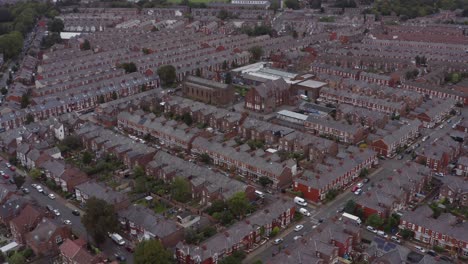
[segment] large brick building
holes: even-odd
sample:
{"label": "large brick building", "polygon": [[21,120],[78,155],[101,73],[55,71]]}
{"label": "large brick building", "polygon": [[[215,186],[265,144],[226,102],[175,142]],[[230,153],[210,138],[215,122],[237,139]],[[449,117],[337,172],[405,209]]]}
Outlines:
{"label": "large brick building", "polygon": [[247,93],[245,97],[245,108],[251,110],[259,112],[270,113],[274,111],[277,107],[290,104],[292,99],[290,88],[290,85],[285,82],[284,79],[278,79],[263,83],[257,86],[251,88]]}
{"label": "large brick building", "polygon": [[217,82],[193,76],[188,76],[185,80],[182,91],[183,91],[184,96],[210,104],[219,105],[225,105],[233,102],[234,98],[234,89],[232,85]]}

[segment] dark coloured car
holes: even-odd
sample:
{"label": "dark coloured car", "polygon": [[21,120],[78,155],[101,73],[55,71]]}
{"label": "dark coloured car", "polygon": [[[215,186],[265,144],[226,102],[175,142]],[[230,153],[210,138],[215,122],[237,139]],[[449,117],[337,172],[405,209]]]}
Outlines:
{"label": "dark coloured car", "polygon": [[441,256],[440,259],[445,261],[452,262],[452,259],[450,257],[446,256]]}
{"label": "dark coloured car", "polygon": [[363,181],[365,183],[367,183],[371,180],[368,178],[364,178]]}
{"label": "dark coloured car", "polygon": [[73,209],[72,214],[76,216],[80,216],[80,212],[78,210],[74,210]]}
{"label": "dark coloured car", "polygon": [[117,260],[122,262],[126,261],[126,260],[125,256],[124,256],[120,254],[117,254],[116,252],[115,256]]}
{"label": "dark coloured car", "polygon": [[435,256],[434,257],[438,255],[435,251],[431,250],[428,250],[427,254],[431,256]]}

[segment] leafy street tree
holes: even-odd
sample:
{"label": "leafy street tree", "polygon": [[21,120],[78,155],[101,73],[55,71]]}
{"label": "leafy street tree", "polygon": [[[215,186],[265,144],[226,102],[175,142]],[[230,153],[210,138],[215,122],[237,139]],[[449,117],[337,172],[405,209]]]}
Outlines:
{"label": "leafy street tree", "polygon": [[89,40],[86,39],[86,41],[85,39],[81,47],[82,50],[90,50],[91,48],[91,46]]}
{"label": "leafy street tree", "polygon": [[155,261],[160,264],[170,264],[175,263],[171,252],[165,249],[159,240],[146,240],[141,242],[136,246],[134,254],[134,260],[136,264],[142,264],[155,263]]}
{"label": "leafy street tree", "polygon": [[98,245],[103,243],[106,238],[108,233],[115,232],[119,224],[116,213],[114,209],[113,205],[109,204],[105,201],[95,197],[91,197],[86,201],[85,212],[81,220],[82,224],[83,224],[87,231]]}
{"label": "leafy street tree", "polygon": [[64,24],[62,20],[60,19],[52,19],[48,24],[48,30],[52,32],[55,32],[60,33],[64,28]]}
{"label": "leafy street tree", "polygon": [[18,174],[15,174],[13,178],[15,182],[15,184],[17,187],[17,189],[20,189],[25,182],[25,177]]}
{"label": "leafy street tree", "polygon": [[366,223],[371,226],[377,228],[383,225],[384,221],[380,216],[376,214],[371,214],[367,219]]}
{"label": "leafy street tree", "polygon": [[202,76],[201,71],[198,67],[196,70],[195,76],[196,74],[197,77],[201,77]]}
{"label": "leafy street tree", "polygon": [[295,0],[286,0],[284,3],[287,8],[293,9],[295,10],[300,9],[300,6],[299,1]]}
{"label": "leafy street tree", "polygon": [[24,93],[21,98],[21,108],[27,108],[25,107],[29,106],[30,102],[30,95],[28,93]]}
{"label": "leafy street tree", "polygon": [[158,68],[157,73],[163,84],[163,85],[167,86],[171,86],[176,80],[177,76],[176,75],[176,70],[174,66],[170,65],[165,65]]}
{"label": "leafy street tree", "polygon": [[354,200],[348,200],[348,201],[345,206],[344,209],[345,212],[347,213],[354,214],[354,213],[356,209],[356,202],[355,204]]}
{"label": "leafy street tree", "polygon": [[228,19],[230,16],[229,12],[227,10],[223,9],[221,10],[220,10],[217,16],[219,19],[224,20]]}
{"label": "leafy street tree", "polygon": [[135,63],[131,62],[127,62],[129,63],[122,63],[117,66],[119,68],[120,68],[124,69],[126,73],[132,73],[137,71],[137,67]]}
{"label": "leafy street tree", "polygon": [[93,155],[90,152],[86,151],[84,153],[83,151],[82,160],[83,164],[89,164],[91,163],[93,159]]}
{"label": "leafy street tree", "polygon": [[255,47],[251,47],[249,50],[250,53],[253,61],[259,61],[261,58],[263,54],[263,50],[262,47],[258,46],[253,46]]}
{"label": "leafy street tree", "polygon": [[29,176],[32,178],[36,180],[37,179],[42,175],[42,173],[39,169],[35,168],[31,169],[29,172]]}
{"label": "leafy street tree", "polygon": [[21,32],[15,31],[13,31],[7,34],[1,35],[0,36],[0,53],[3,53],[5,60],[10,59],[18,55],[21,51],[23,46],[23,42],[24,40],[22,35]]}
{"label": "leafy street tree", "polygon": [[187,112],[182,115],[182,120],[187,126],[191,126],[193,122],[192,115],[191,117],[190,113]]}
{"label": "leafy street tree", "polygon": [[79,137],[78,136],[70,135],[68,136],[66,136],[58,146],[61,151],[65,153],[71,151],[78,150],[82,148],[82,143]]}
{"label": "leafy street tree", "polygon": [[244,192],[238,192],[227,201],[228,206],[230,210],[236,217],[240,218],[247,213],[247,212],[249,208],[249,202]]}
{"label": "leafy street tree", "polygon": [[26,124],[30,124],[30,123],[34,122],[34,116],[30,113],[29,112],[26,116],[26,120],[25,122]]}
{"label": "leafy street tree", "polygon": [[186,202],[190,199],[191,195],[191,191],[189,182],[185,179],[180,177],[176,177],[174,181],[171,185],[171,190],[172,198],[180,202]]}
{"label": "leafy street tree", "polygon": [[258,181],[259,181],[260,185],[262,185],[262,187],[265,187],[269,185],[273,184],[273,182],[269,177],[263,176],[261,177],[260,177]]}
{"label": "leafy street tree", "polygon": [[13,264],[24,264],[26,263],[26,259],[25,258],[21,253],[17,252],[16,252],[9,258],[8,263]]}

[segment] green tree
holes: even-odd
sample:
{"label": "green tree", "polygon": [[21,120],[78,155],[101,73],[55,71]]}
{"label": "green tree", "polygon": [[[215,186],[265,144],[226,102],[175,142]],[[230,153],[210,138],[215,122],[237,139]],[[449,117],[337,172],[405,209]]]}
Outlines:
{"label": "green tree", "polygon": [[225,70],[228,68],[228,64],[226,60],[224,60],[222,64],[222,69]]}
{"label": "green tree", "polygon": [[280,232],[280,228],[277,226],[275,226],[270,233],[270,237],[274,237]]}
{"label": "green tree", "polygon": [[180,202],[187,202],[191,197],[191,190],[189,182],[185,179],[177,176],[171,185],[171,194],[173,199]]}
{"label": "green tree", "polygon": [[300,9],[300,5],[298,0],[285,0],[284,3],[284,5],[288,8],[293,9],[295,10]]}
{"label": "green tree", "polygon": [[53,19],[49,21],[48,26],[48,30],[51,32],[55,32],[60,33],[64,28],[64,24],[62,20],[60,19]]}
{"label": "green tree", "polygon": [[109,204],[105,201],[94,197],[90,197],[86,202],[84,212],[85,212],[81,219],[82,224],[83,224],[87,231],[98,245],[102,244],[106,239],[108,233],[112,233],[116,231],[119,225],[116,212],[113,205]]}
{"label": "green tree", "polygon": [[230,211],[234,214],[235,217],[240,218],[246,214],[249,208],[249,202],[244,192],[238,192],[228,199],[227,203]]}
{"label": "green tree", "polygon": [[414,237],[415,233],[413,231],[406,229],[402,229],[404,230],[400,230],[400,235],[401,235],[403,239],[410,239]]}
{"label": "green tree", "polygon": [[82,160],[83,164],[89,164],[91,163],[93,159],[93,155],[90,152],[86,151],[84,152],[83,152],[82,156]]}
{"label": "green tree", "polygon": [[200,160],[206,164],[211,164],[212,160],[210,156],[208,156],[210,155],[206,153],[202,153],[200,156]]}
{"label": "green tree", "polygon": [[157,73],[162,82],[162,84],[166,86],[170,86],[175,82],[177,77],[176,74],[176,70],[174,66],[170,65],[165,65],[158,68]]}
{"label": "green tree", "polygon": [[225,83],[227,84],[231,84],[232,82],[232,76],[230,72],[227,72],[225,78]]}
{"label": "green tree", "polygon": [[356,202],[355,204],[354,200],[348,200],[348,201],[345,206],[344,208],[344,212],[352,214],[354,214],[354,213],[356,209]]}
{"label": "green tree", "polygon": [[363,168],[363,170],[362,168],[359,174],[359,177],[363,178],[369,175],[369,172],[367,168]]}
{"label": "green tree", "polygon": [[261,176],[258,181],[259,181],[260,185],[262,185],[262,187],[265,187],[269,185],[273,184],[273,182],[270,178],[265,176]]}
{"label": "green tree", "polygon": [[384,228],[385,232],[386,232],[390,233],[393,229],[397,229],[399,224],[399,217],[397,215],[391,214],[393,215],[389,216],[385,223]]}
{"label": "green tree", "polygon": [[182,115],[182,120],[187,126],[191,126],[193,122],[192,115],[191,117],[190,113],[187,112]]}
{"label": "green tree", "polygon": [[384,221],[378,214],[373,214],[369,216],[366,221],[367,225],[369,225],[373,227],[377,228],[383,225]]}
{"label": "green tree", "polygon": [[25,124],[29,124],[33,122],[34,122],[34,116],[30,113],[29,112],[26,116]]}
{"label": "green tree", "polygon": [[230,16],[229,12],[227,10],[223,9],[221,10],[220,10],[217,16],[219,19],[224,20],[228,19]]}
{"label": "green tree", "polygon": [[111,96],[113,100],[117,100],[118,98],[118,93],[117,95],[116,91],[113,91]]}
{"label": "green tree", "polygon": [[29,173],[28,173],[30,177],[36,180],[40,177],[42,176],[42,172],[38,169],[36,168],[34,168],[30,170]]}
{"label": "green tree", "polygon": [[8,92],[7,88],[6,87],[2,87],[0,90],[0,91],[2,95],[6,95]]}
{"label": "green tree", "polygon": [[5,60],[10,59],[17,56],[21,51],[23,46],[23,42],[24,40],[22,35],[21,32],[15,31],[10,32],[10,33],[3,35],[0,36],[0,53],[3,53]]}
{"label": "green tree", "polygon": [[15,182],[15,184],[17,187],[17,189],[20,189],[25,182],[26,180],[24,176],[17,174],[15,174],[13,178]]}
{"label": "green tree", "polygon": [[81,140],[78,136],[72,135],[68,135],[70,136],[66,136],[58,146],[58,147],[61,151],[66,153],[66,152],[78,150],[82,148],[83,147],[82,144]]}
{"label": "green tree", "polygon": [[261,58],[263,54],[263,50],[262,47],[258,46],[254,46],[249,49],[250,54],[253,61],[259,61]]}
{"label": "green tree", "polygon": [[202,76],[200,68],[197,68],[196,71],[195,75],[198,77],[201,77]]}
{"label": "green tree", "polygon": [[24,93],[21,98],[21,108],[25,108],[29,106],[30,102],[30,95],[28,93]]}
{"label": "green tree", "polygon": [[18,252],[16,252],[10,257],[9,258],[8,262],[11,264],[24,264],[26,263],[26,259],[23,255]]}
{"label": "green tree", "polygon": [[146,174],[144,168],[141,166],[135,166],[133,169],[133,177],[135,178],[146,177]]}
{"label": "green tree", "polygon": [[89,40],[85,39],[81,47],[81,50],[90,50],[91,48],[91,46]]}
{"label": "green tree", "polygon": [[125,70],[126,73],[132,73],[137,71],[137,67],[135,63],[133,62],[128,62],[126,63],[122,63],[117,66],[117,68],[121,68]]}
{"label": "green tree", "polygon": [[134,254],[134,262],[137,264],[144,264],[155,263],[155,260],[159,264],[171,264],[175,262],[170,251],[166,250],[162,244],[159,240],[145,240],[137,244]]}

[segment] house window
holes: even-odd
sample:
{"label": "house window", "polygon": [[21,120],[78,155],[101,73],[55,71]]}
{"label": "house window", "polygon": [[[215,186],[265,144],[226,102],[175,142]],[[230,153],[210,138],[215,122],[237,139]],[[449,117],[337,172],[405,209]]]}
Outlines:
{"label": "house window", "polygon": [[55,240],[57,244],[61,243],[62,241],[62,239],[60,235],[56,236]]}

